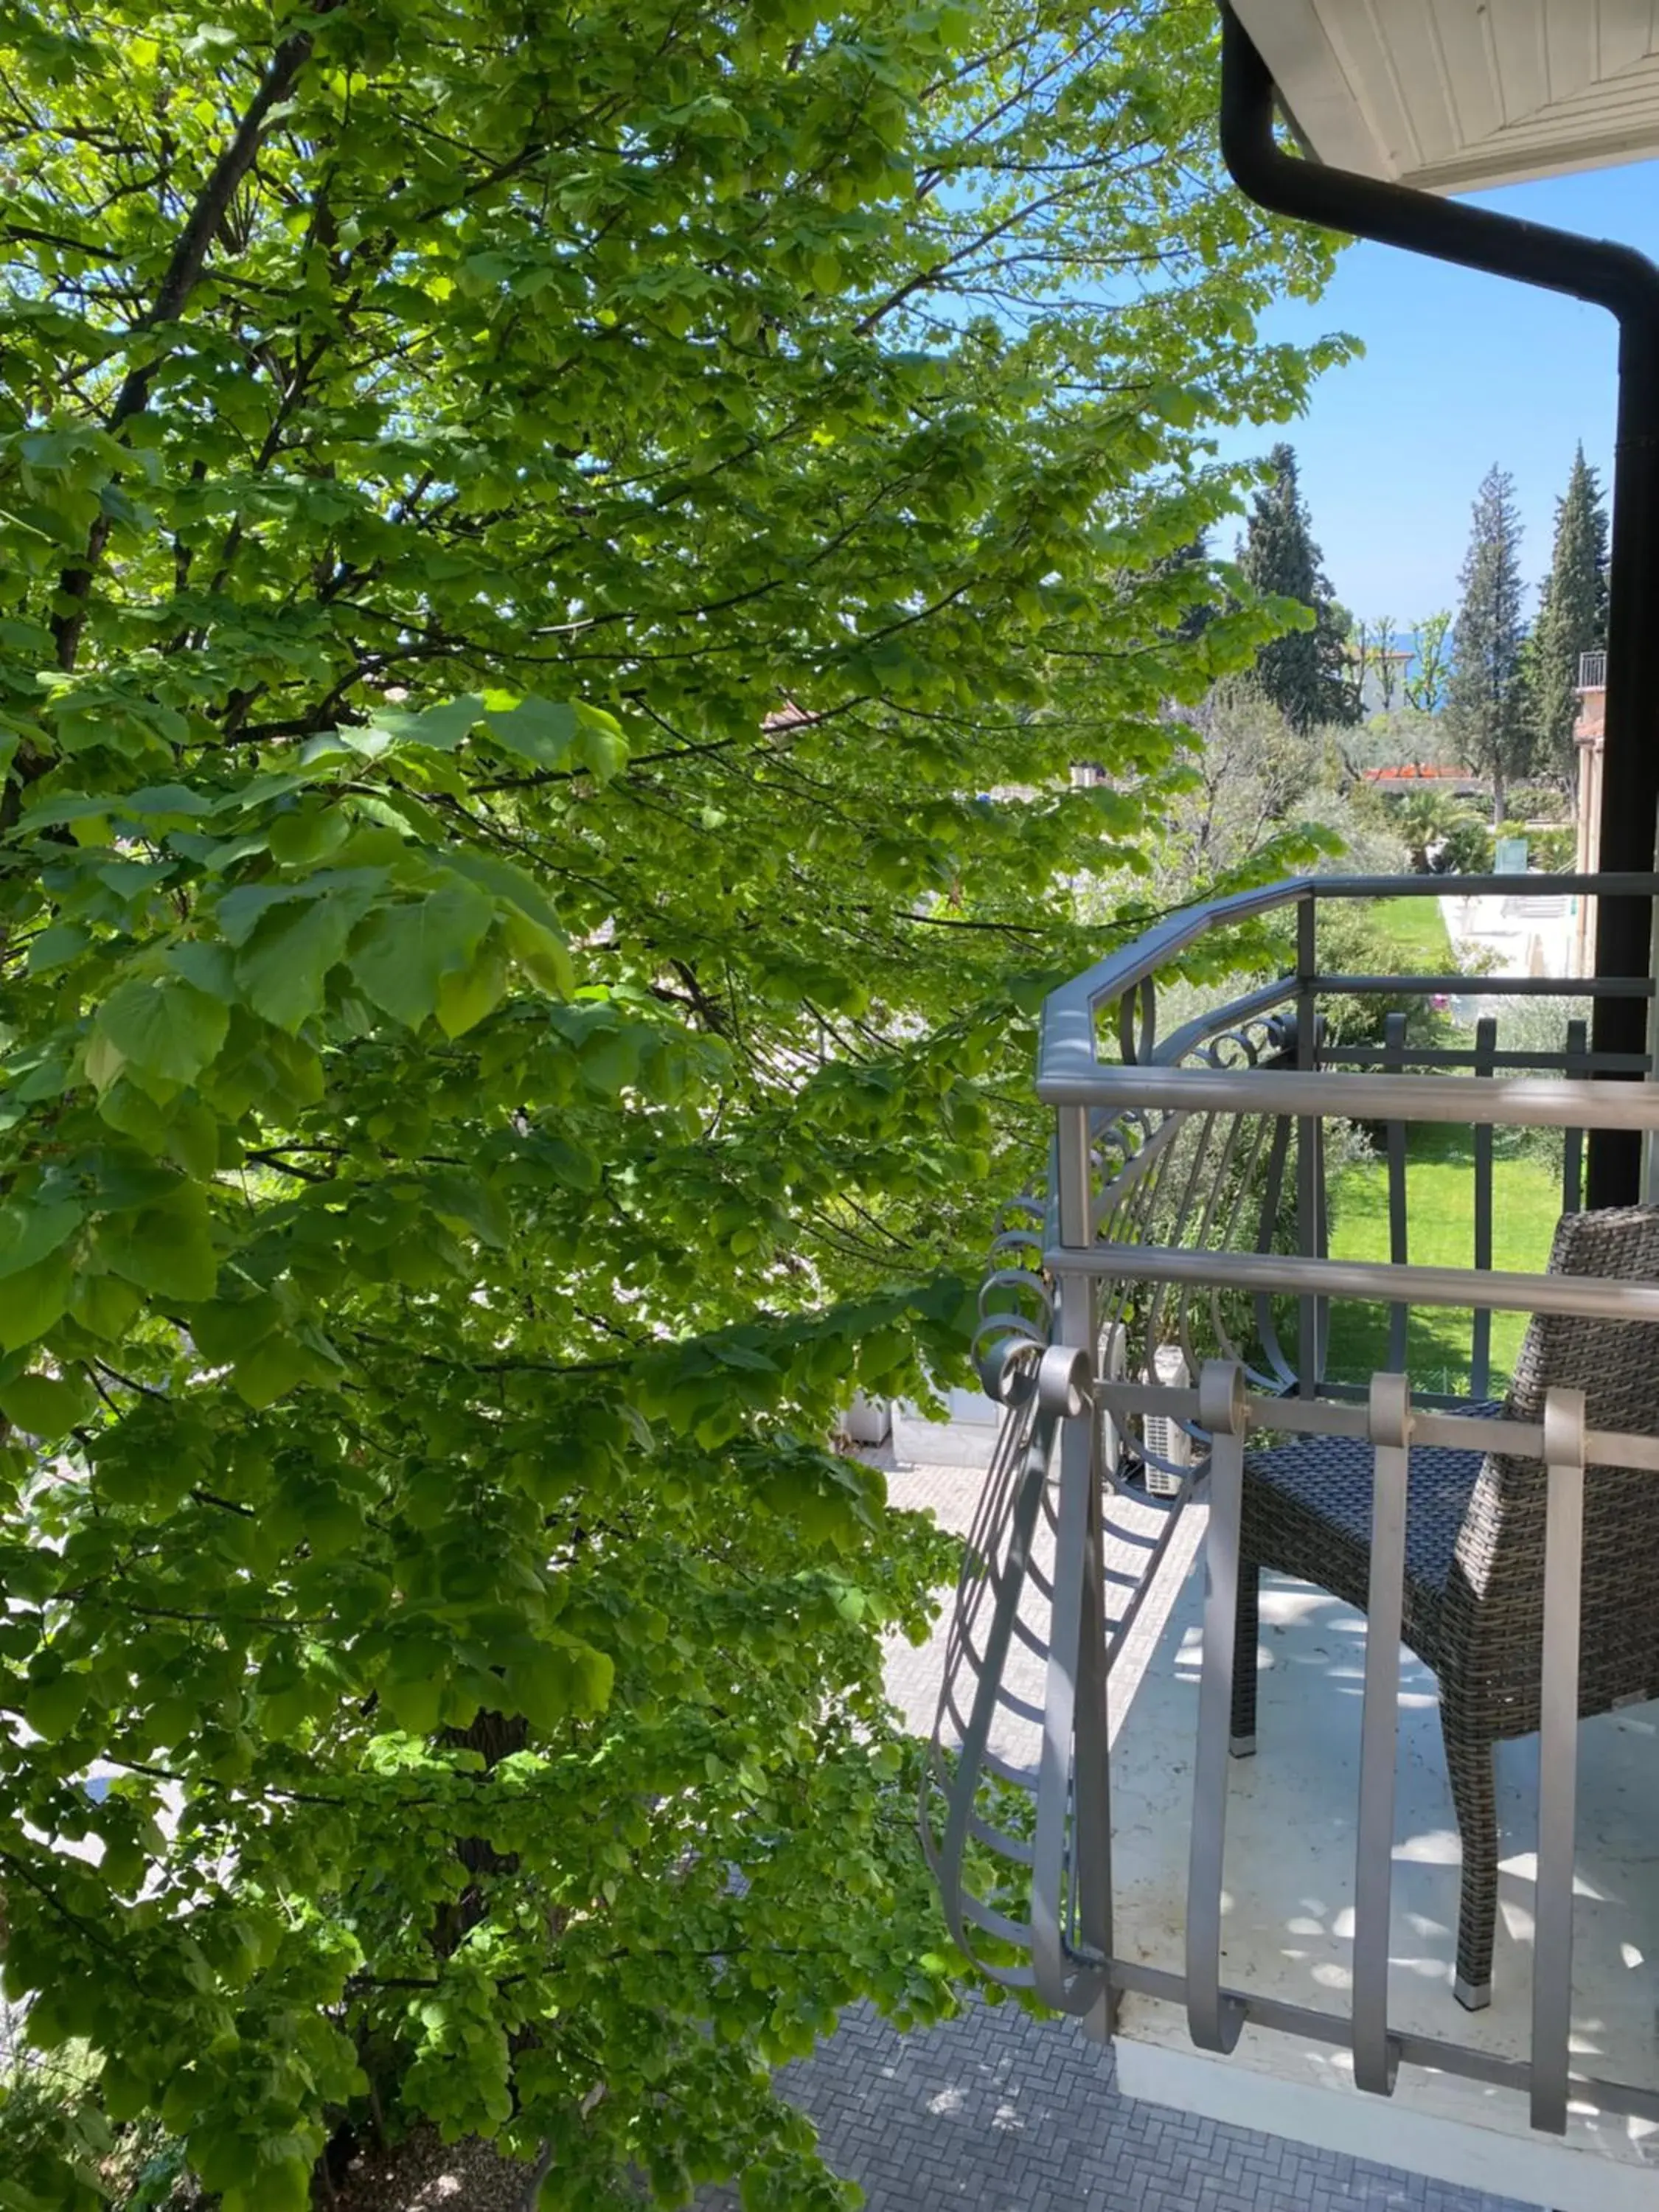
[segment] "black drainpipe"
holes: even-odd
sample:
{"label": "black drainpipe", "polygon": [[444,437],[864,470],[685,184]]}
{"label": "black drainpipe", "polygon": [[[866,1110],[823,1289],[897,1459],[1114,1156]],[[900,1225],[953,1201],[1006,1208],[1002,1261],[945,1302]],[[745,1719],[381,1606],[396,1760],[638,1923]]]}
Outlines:
{"label": "black drainpipe", "polygon": [[[1220,121],[1222,151],[1231,177],[1246,196],[1272,212],[1580,298],[1608,309],[1620,323],[1619,387],[1610,566],[1605,744],[1600,828],[1602,872],[1651,872],[1659,818],[1659,268],[1632,247],[1573,234],[1285,155],[1274,137],[1275,88],[1269,71],[1227,0],[1221,0],[1223,47]],[[1602,898],[1597,917],[1595,975],[1599,978],[1649,976],[1651,905],[1645,900]],[[1640,1138],[1632,1133],[1595,1132],[1589,1142],[1588,1203],[1592,1206],[1633,1203],[1640,1194]],[[1592,1040],[1595,1052],[1642,1054],[1648,1050],[1648,1015],[1643,999],[1600,997],[1594,1001]]]}

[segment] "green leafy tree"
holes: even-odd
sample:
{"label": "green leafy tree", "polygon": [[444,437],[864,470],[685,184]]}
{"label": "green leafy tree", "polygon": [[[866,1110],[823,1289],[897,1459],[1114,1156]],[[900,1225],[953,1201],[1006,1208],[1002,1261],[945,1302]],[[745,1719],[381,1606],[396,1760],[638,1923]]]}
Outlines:
{"label": "green leafy tree", "polygon": [[1322,840],[1311,823],[1316,811],[1310,804],[1320,775],[1322,745],[1316,733],[1297,732],[1250,683],[1235,680],[1220,685],[1183,719],[1190,732],[1190,764],[1185,787],[1172,793],[1152,861],[1154,893],[1160,903],[1171,905],[1206,895],[1216,883],[1251,873],[1270,881],[1291,868],[1313,866],[1336,842]]}
{"label": "green leafy tree", "polygon": [[1261,648],[1255,663],[1255,681],[1265,698],[1299,732],[1326,724],[1353,724],[1361,715],[1360,685],[1351,663],[1347,618],[1336,605],[1313,539],[1309,513],[1300,490],[1295,452],[1288,444],[1279,443],[1268,456],[1269,480],[1253,499],[1239,565],[1252,588],[1304,611],[1291,617],[1297,625]]}
{"label": "green leafy tree", "polygon": [[1379,710],[1385,715],[1393,713],[1400,687],[1401,665],[1397,656],[1395,618],[1390,614],[1376,618],[1370,625],[1370,664]]}
{"label": "green leafy tree", "polygon": [[1527,771],[1531,755],[1531,730],[1526,709],[1528,688],[1524,681],[1519,552],[1522,531],[1515,504],[1513,477],[1496,465],[1483,480],[1474,505],[1470,543],[1461,574],[1462,599],[1456,621],[1447,703],[1449,730],[1467,763],[1492,784],[1492,826],[1498,828],[1505,818],[1507,785]]}
{"label": "green leafy tree", "polygon": [[1532,634],[1529,701],[1536,764],[1571,781],[1576,781],[1577,762],[1573,735],[1577,716],[1579,659],[1583,653],[1606,647],[1607,599],[1608,523],[1596,471],[1585,462],[1582,444],[1577,449],[1565,493],[1557,502],[1552,567],[1542,587],[1537,620]]}
{"label": "green leafy tree", "polygon": [[[1230,508],[1203,426],[1291,412],[1321,360],[1253,341],[1273,289],[1316,290],[1330,248],[1242,205],[1214,152],[1212,7],[597,6],[578,18],[507,4],[110,7],[15,6],[0,33],[0,738],[9,768],[0,825],[0,1567],[6,1984],[40,2044],[89,2043],[111,2119],[159,2113],[228,2212],[300,2212],[325,2136],[373,2112],[491,2135],[546,2169],[542,2203],[589,2212],[740,2171],[754,2212],[846,2203],[768,2076],[863,1996],[909,2023],[955,2001],[913,1833],[914,1751],[882,1700],[883,1634],[923,1634],[951,1548],[825,1443],[852,1389],[917,1392],[962,1356],[964,1268],[1030,1159],[1030,1014],[1048,981],[1098,951],[1059,888],[1102,860],[1132,870],[1173,759],[1163,709],[1249,661],[1281,617],[1247,600],[1183,635],[1217,580],[1179,553]],[[56,2179],[5,2178],[22,2206],[94,2200],[75,2145]],[[1074,757],[1107,763],[1109,786],[1065,791]]]}
{"label": "green leafy tree", "polygon": [[1413,664],[1405,685],[1407,704],[1422,714],[1438,714],[1445,700],[1450,657],[1449,641],[1454,619],[1449,610],[1443,610],[1418,619],[1413,625]]}

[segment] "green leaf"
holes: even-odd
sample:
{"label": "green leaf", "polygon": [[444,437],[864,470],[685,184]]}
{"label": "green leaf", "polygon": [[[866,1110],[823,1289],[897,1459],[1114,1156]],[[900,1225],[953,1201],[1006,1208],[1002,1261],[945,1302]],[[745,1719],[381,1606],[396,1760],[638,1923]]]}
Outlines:
{"label": "green leaf", "polygon": [[182,784],[172,783],[143,787],[126,795],[116,804],[119,811],[140,817],[161,815],[191,817],[207,816],[216,811],[212,802],[198,792]]}
{"label": "green leaf", "polygon": [[316,1352],[295,1338],[283,1334],[271,1334],[248,1352],[237,1358],[231,1379],[239,1397],[256,1410],[268,1407],[301,1383],[338,1381],[338,1370]]}
{"label": "green leaf", "polygon": [[136,1286],[109,1274],[94,1274],[83,1270],[75,1274],[69,1309],[74,1319],[93,1336],[108,1342],[123,1337],[142,1303],[142,1295]]}
{"label": "green leaf", "polygon": [[178,1084],[188,1084],[216,1057],[228,1034],[228,1012],[221,1002],[183,980],[135,978],[118,987],[98,1010],[88,1055],[88,1076],[101,1091],[125,1068]]}
{"label": "green leaf", "polygon": [[29,944],[28,971],[32,975],[47,973],[73,959],[87,948],[91,940],[88,931],[77,925],[58,923],[43,929]]}
{"label": "green leaf", "polygon": [[484,709],[484,700],[474,695],[465,695],[411,714],[392,707],[377,707],[370,719],[369,727],[385,732],[398,744],[416,744],[443,752],[453,752],[460,745],[481,718]]}
{"label": "green leaf", "polygon": [[491,708],[486,718],[489,732],[503,749],[536,768],[556,772],[569,765],[580,728],[574,706],[531,696],[507,708]]}
{"label": "green leaf", "polygon": [[230,951],[222,945],[197,940],[184,940],[169,946],[166,955],[167,964],[196,988],[229,1005],[237,995],[234,965]]}
{"label": "green leaf", "polygon": [[427,1175],[423,1187],[427,1202],[441,1220],[476,1236],[492,1249],[506,1249],[511,1232],[511,1218],[495,1194],[477,1180],[454,1170],[439,1169]]}
{"label": "green leaf", "polygon": [[307,2212],[311,2203],[311,2160],[293,2158],[278,2163],[260,2162],[241,2179],[225,2188],[221,2201],[223,2212]]}
{"label": "green leaf", "polygon": [[58,1438],[88,1417],[96,1402],[96,1395],[83,1376],[64,1377],[33,1373],[21,1376],[0,1388],[0,1412],[17,1427],[45,1441]]}
{"label": "green leaf", "polygon": [[9,1200],[0,1204],[0,1279],[31,1267],[62,1245],[73,1233],[84,1216],[81,1205],[71,1201],[31,1202]]}
{"label": "green leaf", "polygon": [[167,1203],[105,1218],[97,1232],[97,1255],[105,1268],[157,1297],[194,1303],[210,1300],[216,1285],[217,1265],[212,1245],[207,1196],[202,1188],[186,1182]]}
{"label": "green leaf", "polygon": [[59,1249],[33,1264],[0,1279],[0,1346],[9,1352],[34,1342],[53,1327],[67,1309],[74,1279],[68,1255]]}
{"label": "green leaf", "polygon": [[553,773],[581,769],[602,783],[613,778],[627,762],[627,745],[615,717],[584,703],[555,702],[532,695],[511,706],[496,703],[493,694],[487,701],[486,724],[492,736],[504,749],[537,769]]}
{"label": "green leaf", "polygon": [[442,1706],[445,1683],[442,1676],[430,1675],[417,1678],[388,1680],[380,1685],[380,1699],[394,1725],[413,1735],[428,1735],[437,1727]]}
{"label": "green leaf", "polygon": [[29,1726],[49,1742],[55,1742],[73,1730],[86,1709],[90,1688],[89,1678],[84,1672],[65,1671],[52,1680],[31,1685],[24,1701],[24,1716]]}
{"label": "green leaf", "polygon": [[402,832],[408,831],[423,844],[440,845],[445,842],[443,827],[437,815],[429,808],[401,790],[393,788],[356,796],[356,811],[363,817]]}
{"label": "green leaf", "polygon": [[503,927],[504,941],[514,959],[537,984],[554,996],[570,997],[575,988],[575,975],[563,934],[543,926],[523,912],[510,912]]}
{"label": "green leaf", "polygon": [[43,799],[27,809],[9,836],[15,839],[27,836],[35,830],[64,825],[82,820],[95,820],[106,816],[121,803],[110,794],[94,796],[83,793],[68,793]]}
{"label": "green leaf", "polygon": [[285,866],[312,864],[337,849],[350,834],[352,821],[343,807],[313,805],[278,814],[269,823],[269,847],[273,858]]}
{"label": "green leaf", "polygon": [[99,2080],[104,2106],[111,2119],[120,2124],[137,2119],[146,2111],[151,2093],[149,2078],[139,2072],[130,2058],[118,2054],[106,2057]]}
{"label": "green leaf", "polygon": [[435,1012],[439,1025],[447,1037],[458,1037],[477,1025],[499,1002],[505,991],[507,979],[506,963],[499,949],[488,941],[469,966],[443,975],[439,981]]}
{"label": "green leaf", "polygon": [[218,924],[229,945],[240,947],[263,918],[274,908],[316,896],[318,892],[310,885],[301,884],[258,883],[237,885],[220,900],[217,910]]}
{"label": "green leaf", "polygon": [[509,908],[516,909],[548,932],[562,939],[558,913],[541,884],[526,870],[491,853],[455,847],[445,854],[446,866],[477,885]]}
{"label": "green leaf", "polygon": [[184,1317],[193,1340],[205,1359],[216,1365],[224,1364],[248,1352],[264,1340],[281,1324],[283,1316],[282,1301],[268,1292],[242,1298],[217,1300],[192,1308]]}
{"label": "green leaf", "polygon": [[550,1732],[570,1719],[591,1717],[604,1711],[611,1696],[615,1665],[609,1656],[587,1645],[570,1641],[538,1645],[533,1653],[513,1662],[506,1669],[506,1688],[514,1705],[535,1727]]}
{"label": "green leaf", "polygon": [[276,1026],[293,1033],[323,1006],[328,974],[343,957],[349,936],[370,905],[372,894],[367,887],[356,886],[331,891],[303,905],[269,912],[254,927],[236,959],[236,975],[253,1010]]}
{"label": "green leaf", "polygon": [[470,884],[456,884],[406,904],[382,907],[371,915],[358,933],[350,950],[350,969],[362,990],[377,1006],[412,1029],[417,1027],[436,1010],[442,978],[469,965],[494,918],[490,902]]}

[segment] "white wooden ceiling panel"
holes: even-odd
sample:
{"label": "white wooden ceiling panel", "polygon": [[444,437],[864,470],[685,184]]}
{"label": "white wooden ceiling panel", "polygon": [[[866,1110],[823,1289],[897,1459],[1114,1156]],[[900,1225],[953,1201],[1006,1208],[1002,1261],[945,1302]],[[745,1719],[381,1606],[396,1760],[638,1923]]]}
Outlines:
{"label": "white wooden ceiling panel", "polygon": [[1455,191],[1609,162],[1659,156],[1659,0],[1233,0],[1304,137],[1323,161],[1433,190]]}
{"label": "white wooden ceiling panel", "polygon": [[[1452,117],[1457,146],[1479,143],[1494,135],[1509,120],[1500,98],[1499,70],[1489,10],[1459,0],[1427,0],[1426,12],[1445,102]],[[1506,49],[1515,46],[1506,22],[1504,42]],[[1510,0],[1510,4],[1525,7],[1528,0]]]}
{"label": "white wooden ceiling panel", "polygon": [[[1483,41],[1496,82],[1503,125],[1547,106],[1563,88],[1554,85],[1552,71],[1547,0],[1508,0],[1514,19],[1505,19],[1501,37],[1492,24],[1490,10],[1482,14]],[[1587,52],[1589,41],[1581,39],[1577,44]]]}
{"label": "white wooden ceiling panel", "polygon": [[1425,160],[1425,151],[1392,46],[1378,26],[1378,7],[1388,0],[1362,0],[1362,3],[1324,21],[1328,44],[1339,59],[1351,97],[1360,108],[1382,156],[1376,173],[1392,174],[1395,167],[1416,167]]}
{"label": "white wooden ceiling panel", "polygon": [[1398,79],[1404,88],[1420,161],[1424,166],[1441,164],[1454,157],[1464,140],[1446,76],[1443,46],[1433,0],[1379,0],[1379,4],[1368,7]]}
{"label": "white wooden ceiling panel", "polygon": [[1646,58],[1653,50],[1659,23],[1659,11],[1651,0],[1551,0],[1552,35],[1582,40],[1589,46],[1592,77],[1611,76]]}

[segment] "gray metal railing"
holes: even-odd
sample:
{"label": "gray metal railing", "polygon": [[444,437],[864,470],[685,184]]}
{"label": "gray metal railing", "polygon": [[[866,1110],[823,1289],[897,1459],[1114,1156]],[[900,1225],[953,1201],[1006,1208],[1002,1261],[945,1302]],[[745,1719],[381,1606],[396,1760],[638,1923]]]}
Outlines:
{"label": "gray metal railing", "polygon": [[[1659,1323],[1659,1285],[1492,1268],[1498,1131],[1560,1130],[1561,1211],[1580,1205],[1584,1131],[1604,1127],[1659,1133],[1659,1091],[1650,1060],[1597,1059],[1578,1017],[1564,1017],[1559,1042],[1503,1047],[1501,1017],[1482,1013],[1467,1042],[1445,1030],[1416,1039],[1396,1009],[1376,1042],[1349,1046],[1322,1024],[1322,999],[1437,993],[1449,979],[1322,975],[1316,915],[1322,900],[1515,892],[1515,878],[1417,879],[1292,882],[1175,915],[1054,994],[1044,1009],[1037,1085],[1057,1123],[1046,1182],[1006,1216],[986,1283],[976,1352],[986,1387],[1007,1409],[959,1587],[923,1797],[923,1837],[956,1937],[989,1975],[1109,2030],[1119,1997],[1133,1992],[1181,2005],[1200,2048],[1229,2051],[1246,2022],[1352,2048],[1359,2087],[1389,2094],[1401,2060],[1522,2091],[1535,2128],[1561,2133],[1569,2097],[1659,2122],[1659,2091],[1575,2070],[1571,2045],[1579,1560],[1586,1465],[1659,1474],[1659,1437],[1589,1431],[1577,1393],[1552,1389],[1533,1422],[1474,1413],[1493,1383],[1492,1315],[1516,1312]],[[1388,1973],[1407,1473],[1413,1445],[1514,1455],[1545,1469],[1544,1676],[1531,2052],[1519,2058],[1390,2022]],[[1222,1979],[1222,1870],[1246,1438],[1260,1431],[1367,1442],[1372,1468],[1367,1652],[1362,1705],[1352,2004],[1346,2017]],[[1200,1481],[1207,1488],[1206,1573],[1183,1972],[1149,1965],[1115,1944],[1107,1680],[1140,1601],[1163,1571],[1183,1510]],[[1297,922],[1292,968],[1158,1039],[1158,981],[1214,933],[1287,909]],[[1411,1261],[1411,1133],[1447,1124],[1470,1128],[1475,1245],[1468,1267]],[[1369,1168],[1386,1193],[1388,1261],[1332,1255],[1327,1137],[1356,1121],[1379,1131]],[[1403,1372],[1414,1308],[1471,1314],[1467,1393],[1414,1395]],[[1110,1501],[1130,1492],[1161,1492],[1166,1518],[1127,1604],[1109,1605],[1100,1559]],[[1327,1379],[1331,1313],[1354,1301],[1383,1310],[1387,1341],[1368,1386]],[[1579,980],[1456,976],[1484,1000],[1588,994]],[[1659,877],[1551,878],[1551,890],[1653,897]],[[1650,997],[1648,982],[1601,986]]]}
{"label": "gray metal railing", "polygon": [[1580,690],[1593,689],[1605,689],[1607,678],[1607,654],[1605,649],[1581,653],[1578,664],[1577,687]]}

